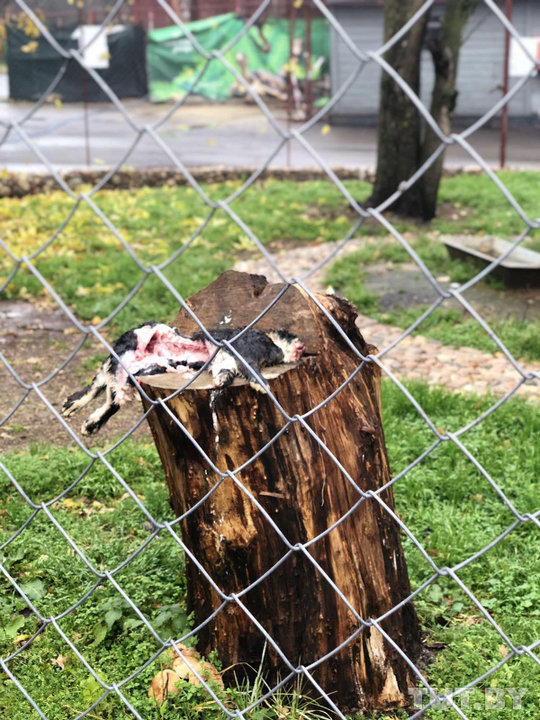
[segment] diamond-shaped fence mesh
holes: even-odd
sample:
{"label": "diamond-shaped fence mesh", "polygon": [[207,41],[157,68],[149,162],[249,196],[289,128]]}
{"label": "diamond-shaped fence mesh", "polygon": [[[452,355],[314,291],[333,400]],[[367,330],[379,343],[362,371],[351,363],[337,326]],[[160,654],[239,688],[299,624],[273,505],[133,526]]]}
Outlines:
{"label": "diamond-shaped fence mesh", "polygon": [[[529,75],[517,83],[479,119],[462,131],[445,135],[419,97],[384,59],[385,52],[402,38],[437,3],[427,0],[395,36],[373,51],[360,48],[336,18],[331,3],[313,0],[313,9],[323,17],[355,58],[356,66],[350,79],[309,119],[284,129],[255,81],[248,82],[226,56],[271,6],[270,0],[260,3],[235,36],[226,38],[221,48],[207,51],[181,19],[178,3],[156,0],[154,10],[182,29],[187,43],[206,61],[190,88],[155,122],[144,125],[84,57],[86,48],[66,49],[47,27],[47,3],[35,10],[23,0],[15,0],[15,12],[22,14],[53,55],[65,62],[40,98],[14,120],[2,121],[3,141],[17,139],[73,202],[67,216],[60,218],[48,240],[27,256],[0,237],[0,246],[10,266],[1,288],[8,291],[19,274],[25,273],[59,309],[80,341],[65,353],[54,370],[37,382],[28,382],[7,353],[0,358],[13,395],[1,425],[6,426],[26,402],[37,402],[86,458],[66,468],[67,481],[54,479],[52,495],[32,490],[32,481],[2,462],[1,471],[25,503],[28,512],[19,516],[18,527],[1,545],[3,586],[24,602],[23,616],[33,615],[37,621],[35,633],[19,636],[11,651],[0,658],[5,684],[17,687],[19,703],[43,719],[49,716],[39,705],[44,689],[19,677],[22,664],[32,666],[33,649],[46,637],[54,635],[60,664],[69,652],[71,664],[86,669],[85,708],[64,709],[62,717],[142,717],[133,698],[148,688],[136,682],[168,647],[183,658],[207,695],[197,712],[205,712],[204,702],[220,717],[243,718],[281,694],[286,684],[299,679],[321,697],[331,712],[344,719],[343,711],[313,676],[317,666],[339,652],[341,647],[307,665],[293,665],[247,605],[243,597],[262,579],[258,577],[239,594],[226,595],[196,556],[185,546],[179,531],[180,518],[164,520],[155,501],[140,495],[135,468],[115,463],[115,451],[140,429],[142,417],[118,441],[104,450],[96,449],[62,416],[47,389],[69,367],[87,341],[108,353],[113,352],[106,330],[149,282],[159,283],[211,338],[211,330],[200,322],[165,272],[174,263],[179,263],[217,215],[241,229],[268,269],[288,287],[294,283],[314,301],[355,353],[359,367],[373,362],[416,410],[432,439],[420,454],[408,457],[407,466],[390,481],[395,487],[444,445],[454,446],[457,462],[467,462],[507,509],[510,519],[505,526],[483,536],[483,543],[472,555],[449,567],[426,549],[425,537],[417,537],[400,516],[383,501],[381,491],[364,493],[351,476],[346,477],[362,501],[377,503],[396,521],[405,540],[426,562],[430,574],[403,603],[410,602],[435,585],[448,582],[474,606],[478,618],[491,626],[494,642],[505,648],[499,663],[486,663],[479,647],[474,676],[443,692],[430,682],[426,664],[414,663],[381,625],[385,617],[363,619],[341,591],[338,579],[332,580],[308,550],[318,537],[293,545],[241,480],[241,468],[224,473],[205,455],[208,466],[219,482],[233,481],[266,518],[283,543],[283,563],[297,552],[313,565],[355,617],[356,629],[344,646],[366,627],[375,627],[410,666],[423,696],[412,717],[421,717],[443,707],[453,716],[468,718],[466,703],[460,702],[474,687],[484,687],[504,665],[522,657],[532,664],[540,664],[539,638],[527,645],[516,644],[502,621],[470,588],[460,574],[525,526],[540,526],[540,511],[524,513],[505,489],[505,479],[488,470],[467,443],[467,434],[498,412],[523,385],[537,385],[540,374],[523,366],[467,297],[467,292],[494,270],[540,225],[540,219],[530,217],[471,143],[471,135],[493,118],[536,73],[536,63],[514,28],[494,0],[484,0],[483,4],[532,60]],[[435,269],[427,266],[385,210],[426,172],[444,149],[458,145],[493,183],[522,224],[517,240],[488,266],[462,285],[445,288]],[[360,71],[370,64],[391,75],[439,139],[439,147],[398,191],[376,208],[363,207],[308,139],[309,132],[338,103]],[[282,679],[242,704],[226,700],[193,661],[177,648],[203,629],[197,626],[181,633],[163,632],[140,608],[148,604],[143,577],[139,587],[123,584],[123,571],[138,564],[145,553],[154,553],[153,572],[160,576],[160,559],[172,554],[181,566],[185,554],[222,600],[216,615],[232,605],[242,610],[288,670]],[[363,357],[310,289],[310,279],[347,247],[365,219],[381,226],[402,246],[432,287],[436,298],[420,319],[369,356]],[[438,427],[412,391],[391,368],[388,358],[449,299],[460,304],[489,336],[515,374],[515,382],[485,410],[474,412],[453,432]],[[356,217],[342,241],[295,276],[284,270],[277,255],[266,247],[235,204],[264,175],[279,152],[290,145],[301,146],[335,186]],[[197,82],[213,64],[222,64],[264,115],[276,137],[276,146],[264,162],[227,196],[217,200],[168,144],[160,127],[177,114],[197,90]],[[75,61],[122,117],[131,137],[119,161],[83,193],[73,188],[40,147],[28,126],[36,112],[53,94],[69,63]],[[149,262],[133,232],[129,237],[117,227],[114,206],[107,211],[95,200],[106,183],[119,174],[142,141],[151,141],[195,195],[197,206],[197,225],[169,256],[156,265]],[[63,298],[63,289],[39,270],[39,260],[82,209],[93,215],[116,248],[116,256],[135,264],[139,278],[113,310],[92,324],[79,319]],[[70,503],[70,493],[84,494],[96,473],[111,485],[120,485],[130,512],[128,522],[136,526],[128,555],[112,548],[107,562],[100,548],[100,538],[85,537],[57,519],[58,502]],[[81,588],[75,603],[58,592],[45,597],[17,571],[17,558],[48,552],[46,547],[26,546],[27,529],[52,525],[65,542],[65,557],[57,574],[76,574]],[[123,632],[134,628],[149,646],[145,662],[125,674],[119,666],[107,671],[95,648],[103,649],[101,634],[123,614],[130,618]],[[104,624],[97,623],[96,637],[81,643],[76,619],[92,612],[105,587],[111,598]],[[313,437],[330,460],[339,463],[306,420],[319,408],[291,418],[270,391],[270,398],[284,418],[284,431],[297,422]],[[132,3],[118,0],[102,15],[99,32],[103,34]],[[156,406],[167,410],[167,401],[152,399],[138,386],[152,414]],[[5,615],[4,631],[11,613],[8,606],[0,606]],[[67,633],[63,620],[75,618]],[[339,388],[323,404],[332,403]],[[231,342],[222,342],[234,354]],[[262,446],[254,460],[268,448]],[[32,673],[40,674],[38,663]]]}

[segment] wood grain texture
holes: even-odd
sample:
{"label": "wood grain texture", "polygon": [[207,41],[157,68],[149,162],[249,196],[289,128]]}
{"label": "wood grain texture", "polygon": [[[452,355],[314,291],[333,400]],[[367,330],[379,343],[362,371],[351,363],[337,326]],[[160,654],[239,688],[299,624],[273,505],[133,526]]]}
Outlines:
{"label": "wood grain texture", "polygon": [[[326,451],[295,418],[317,406],[353,375],[359,360],[317,306],[294,287],[286,305],[259,327],[279,327],[280,318],[288,319],[287,329],[304,328],[311,353],[295,368],[270,381],[271,390],[291,420],[286,420],[270,398],[246,385],[219,390],[187,390],[167,403],[172,413],[221,472],[232,472],[244,491],[228,475],[220,481],[193,442],[164,410],[158,407],[148,418],[167,478],[172,504],[177,516],[182,515],[213,489],[211,496],[180,522],[184,542],[224,594],[241,593],[289,554],[270,574],[240,597],[243,604],[256,617],[294,667],[315,662],[352,637],[344,647],[312,670],[317,683],[343,708],[384,709],[408,704],[407,687],[413,684],[407,664],[375,628],[368,627],[354,637],[360,625],[347,603],[365,620],[382,616],[409,594],[410,588],[397,524],[372,497],[358,503],[362,496]],[[362,491],[377,491],[390,477],[380,416],[380,374],[375,364],[366,364],[339,394],[305,420]],[[198,633],[198,649],[203,655],[216,648],[225,666],[243,662],[258,667],[266,638],[233,600]],[[232,327],[247,322],[257,314],[258,298],[275,291],[276,286],[264,286],[257,276],[243,277],[236,307],[235,274],[219,280],[189,302],[210,329],[226,314],[233,313]],[[385,631],[414,661],[420,648],[418,622],[410,602],[381,623]],[[194,563],[187,561],[189,605],[199,625],[223,602]],[[371,351],[354,325],[356,312],[350,304],[328,296],[318,296],[362,354]],[[267,672],[274,678],[287,672],[286,663],[269,647]],[[169,390],[152,386],[150,378],[144,388],[152,398],[167,398]],[[176,323],[183,333],[191,328],[181,314]],[[380,496],[393,508],[391,489]],[[319,538],[304,551],[293,546]],[[223,308],[223,291],[230,306]],[[265,448],[255,461],[251,458]]]}
{"label": "wood grain texture", "polygon": [[[188,306],[193,310],[203,326],[208,329],[220,327],[240,328],[247,325],[262,313],[280,294],[284,288],[283,284],[268,284],[263,276],[230,270],[223,273],[209,286],[187,300]],[[286,330],[301,337],[306,346],[306,354],[318,353],[321,348],[317,325],[313,322],[312,314],[300,290],[291,285],[273,306],[256,324],[256,328],[263,331],[278,329]],[[181,309],[173,323],[182,333],[189,334],[199,331],[201,327],[194,321],[186,310]]]}

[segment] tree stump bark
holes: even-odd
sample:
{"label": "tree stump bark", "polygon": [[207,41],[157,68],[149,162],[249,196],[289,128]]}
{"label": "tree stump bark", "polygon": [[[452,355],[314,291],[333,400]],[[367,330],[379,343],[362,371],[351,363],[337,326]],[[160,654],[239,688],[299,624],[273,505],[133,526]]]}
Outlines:
{"label": "tree stump bark", "polygon": [[[288,423],[269,397],[242,383],[224,390],[188,389],[166,404],[221,472],[231,471],[250,495],[262,506],[279,531],[229,476],[220,481],[193,443],[163,409],[158,407],[147,417],[165,470],[173,508],[177,516],[183,515],[214,488],[214,492],[180,522],[183,541],[225,595],[250,589],[239,599],[266,630],[293,666],[307,666],[329,655],[311,671],[315,680],[340,708],[381,709],[409,705],[408,687],[414,684],[408,664],[375,627],[362,627],[349,605],[365,620],[382,616],[409,595],[410,587],[397,524],[373,497],[364,499],[331,457],[299,421]],[[306,343],[306,356],[297,366],[270,380],[271,390],[290,418],[322,405],[305,420],[362,491],[376,491],[390,479],[380,414],[380,371],[373,363],[365,365],[333,399],[323,402],[352,377],[360,361],[314,302],[292,286],[257,324],[257,329],[286,329],[296,334]],[[255,318],[284,287],[266,284],[265,278],[229,271],[188,302],[208,330],[220,326],[241,327]],[[258,668],[266,638],[237,603],[231,600],[198,634],[198,649],[203,655],[216,648],[225,667],[242,662]],[[385,618],[380,626],[414,662],[420,647],[419,625],[411,602]],[[198,626],[224,602],[189,557],[187,561],[188,602]],[[328,296],[317,297],[363,354],[371,352],[355,325],[356,311],[350,303]],[[171,392],[171,375],[145,379],[145,389],[152,398],[166,398]],[[267,670],[272,679],[290,672],[270,644],[267,649]],[[190,333],[197,328],[184,310],[174,322],[181,332]],[[393,509],[392,489],[386,489],[380,497]]]}

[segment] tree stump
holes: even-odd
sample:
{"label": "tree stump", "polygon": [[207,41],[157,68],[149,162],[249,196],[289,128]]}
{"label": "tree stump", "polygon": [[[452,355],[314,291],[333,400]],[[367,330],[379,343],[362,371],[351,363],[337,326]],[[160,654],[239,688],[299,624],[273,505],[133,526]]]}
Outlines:
{"label": "tree stump", "polygon": [[[293,285],[255,326],[260,330],[285,329],[298,335],[306,344],[306,356],[296,365],[269,381],[271,390],[291,419],[321,405],[305,422],[330,451],[326,451],[299,421],[288,423],[270,398],[242,382],[221,391],[211,390],[209,382],[184,391],[166,404],[221,472],[237,471],[235,477],[266,512],[280,532],[229,476],[220,481],[194,444],[160,406],[147,417],[166,473],[172,505],[177,516],[183,515],[215,487],[214,492],[180,522],[183,541],[225,595],[251,588],[239,600],[266,630],[293,667],[307,666],[329,655],[310,671],[318,684],[341,708],[369,710],[409,705],[408,687],[414,684],[408,664],[375,627],[362,627],[349,605],[365,620],[379,617],[400,603],[411,592],[397,524],[373,497],[364,499],[328,453],[332,453],[362,491],[377,491],[390,477],[380,413],[380,371],[374,363],[367,364],[326,404],[326,399],[352,377],[359,364],[358,358],[314,302]],[[207,328],[241,327],[254,319],[284,287],[267,284],[264,277],[229,271],[189,300],[189,305]],[[198,634],[198,649],[203,655],[216,648],[225,667],[241,662],[258,668],[265,644],[264,635],[233,599]],[[380,626],[413,661],[419,655],[420,635],[414,607],[410,602],[384,619]],[[194,563],[187,558],[188,603],[199,626],[224,602]],[[356,311],[348,302],[329,296],[316,296],[362,353],[371,352],[355,325]],[[174,385],[174,375],[145,378],[145,391],[153,398],[166,398]],[[290,671],[270,644],[267,648],[267,671],[270,678],[283,677]],[[187,312],[181,311],[174,322],[181,332],[190,333],[198,329]],[[392,489],[380,493],[385,503],[393,509]],[[299,546],[319,538],[304,549]]]}

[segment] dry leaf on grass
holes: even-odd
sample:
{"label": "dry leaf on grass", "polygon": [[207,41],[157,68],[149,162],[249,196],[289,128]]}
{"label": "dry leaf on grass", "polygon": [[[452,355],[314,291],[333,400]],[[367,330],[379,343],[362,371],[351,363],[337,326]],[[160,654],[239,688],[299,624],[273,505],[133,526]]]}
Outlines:
{"label": "dry leaf on grass", "polygon": [[61,669],[64,670],[67,659],[67,657],[60,654],[55,658],[51,659],[51,664],[56,665]]}
{"label": "dry leaf on grass", "polygon": [[223,682],[221,676],[214,666],[202,659],[197,651],[178,643],[176,647],[183,657],[179,657],[174,650],[165,651],[165,657],[169,667],[157,673],[152,681],[147,695],[161,704],[169,695],[174,695],[178,693],[178,683],[182,680],[198,686],[200,682],[195,672],[205,680],[213,681],[223,688]]}

